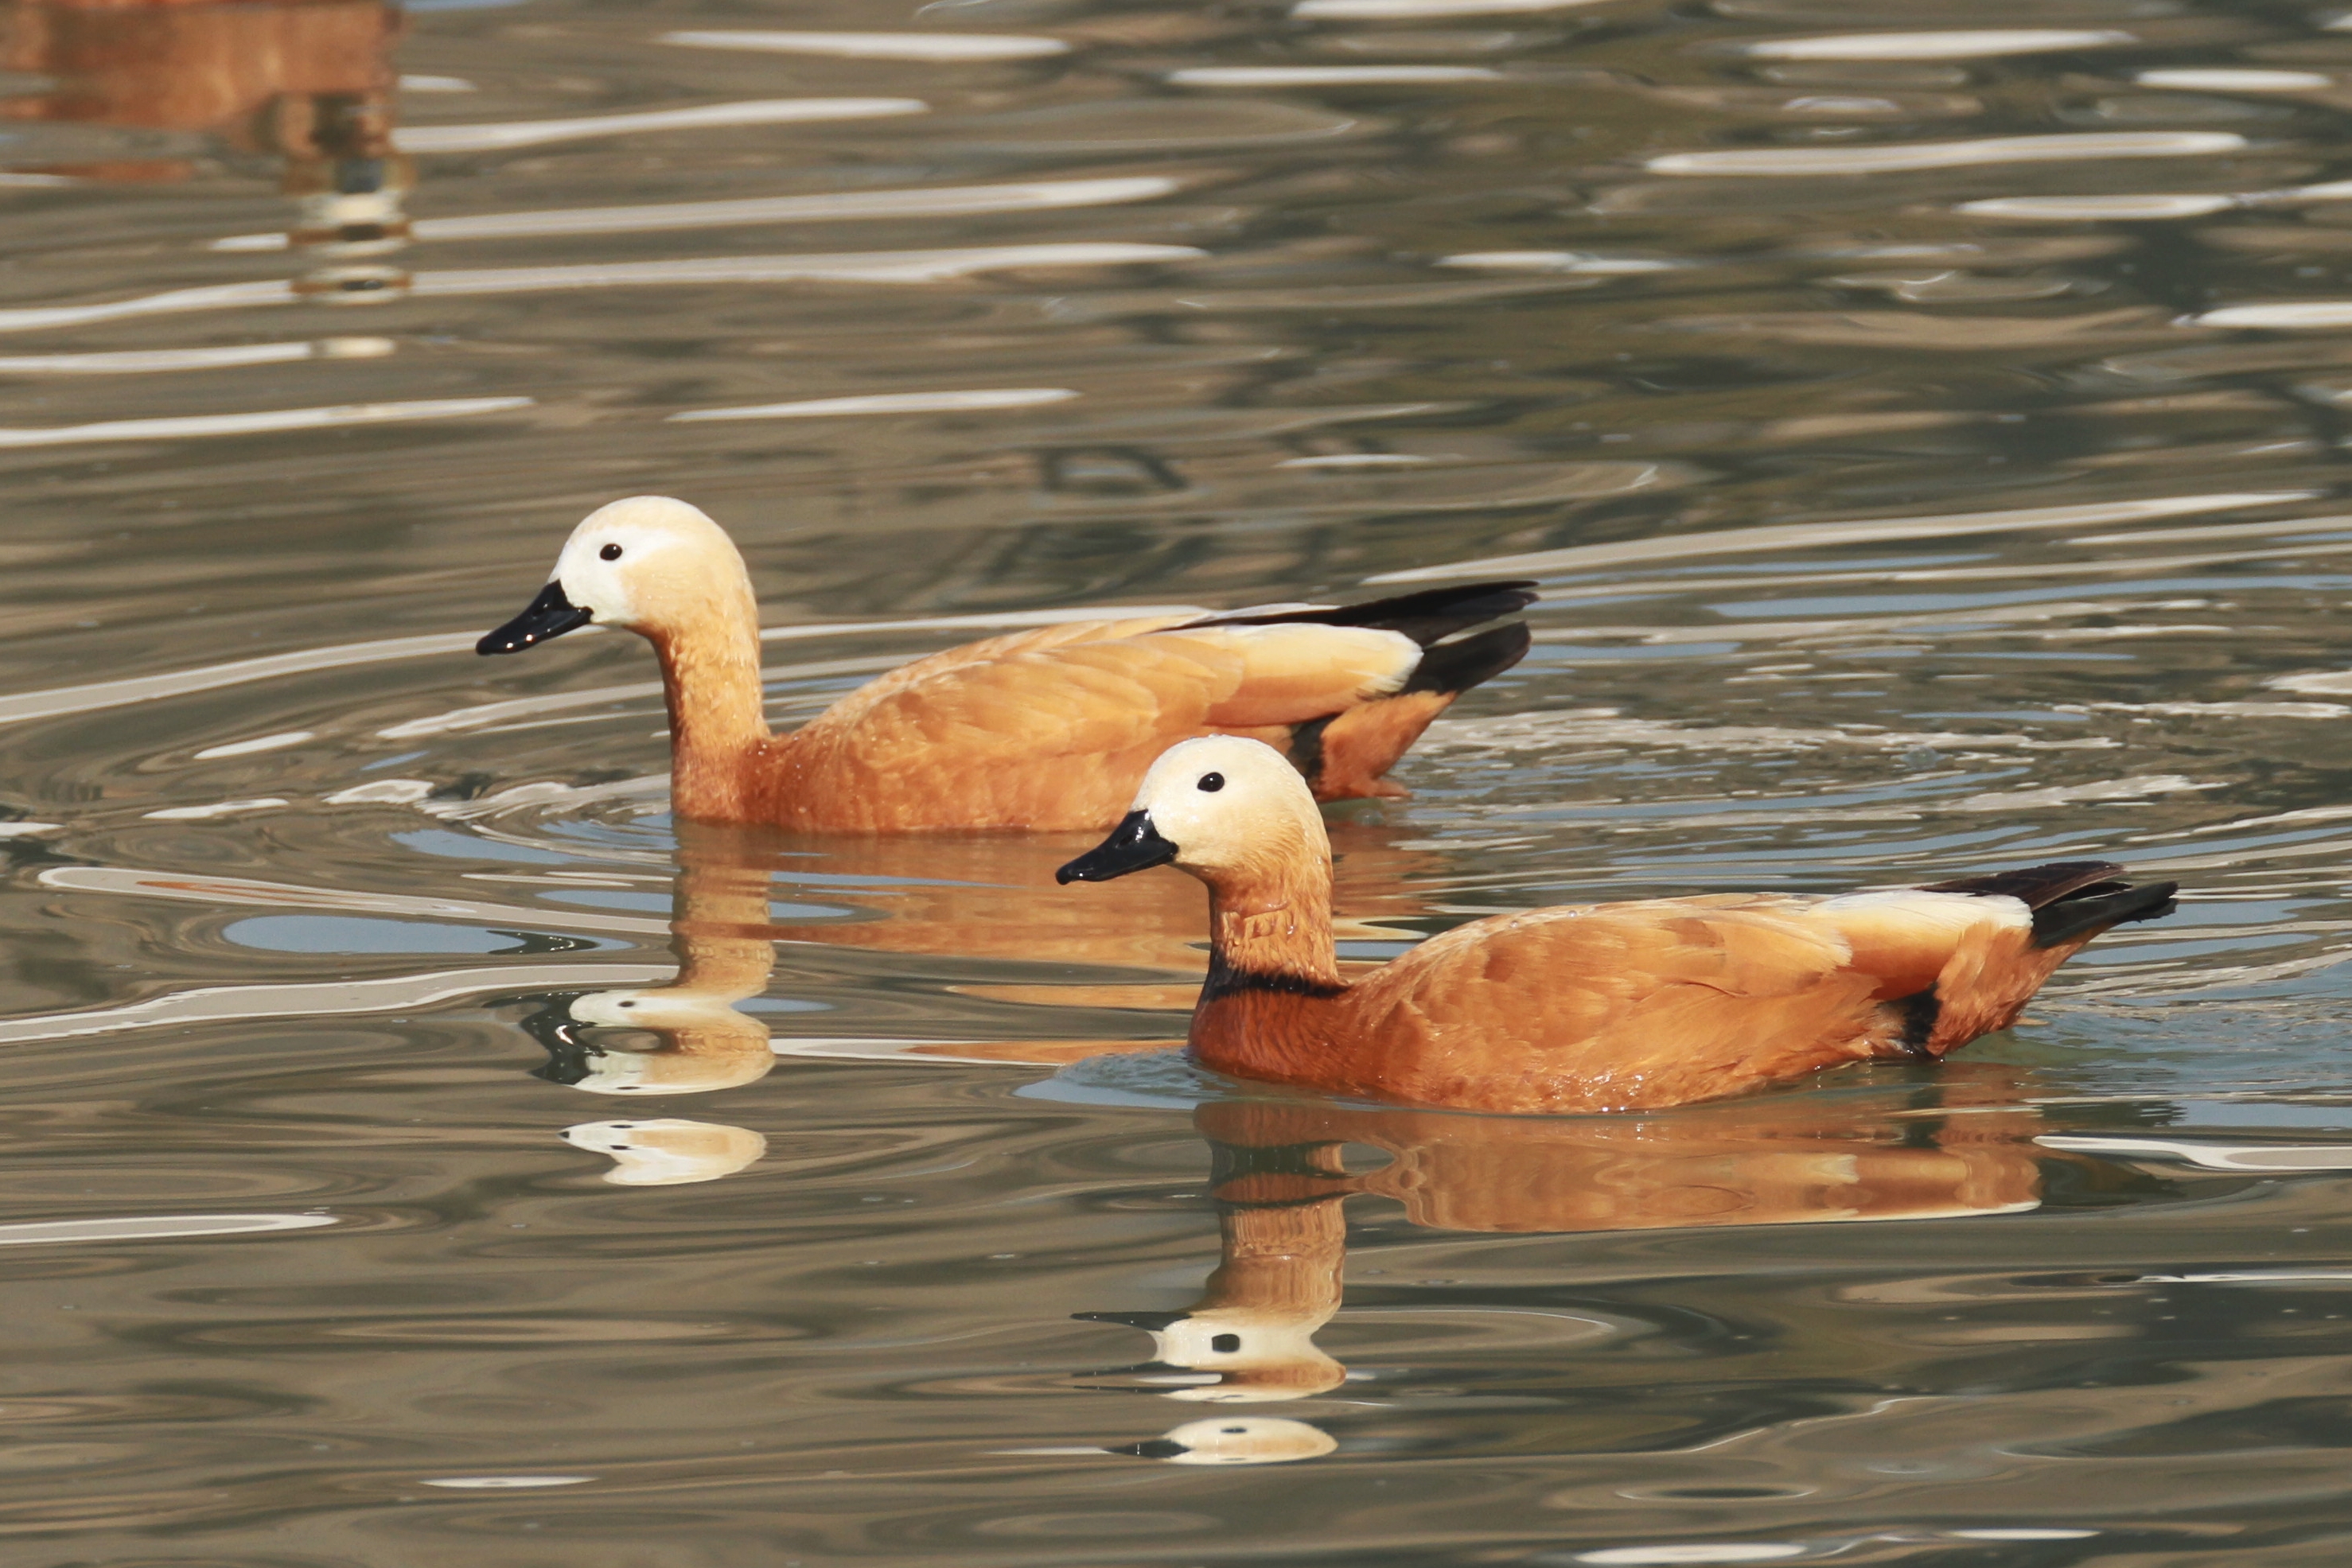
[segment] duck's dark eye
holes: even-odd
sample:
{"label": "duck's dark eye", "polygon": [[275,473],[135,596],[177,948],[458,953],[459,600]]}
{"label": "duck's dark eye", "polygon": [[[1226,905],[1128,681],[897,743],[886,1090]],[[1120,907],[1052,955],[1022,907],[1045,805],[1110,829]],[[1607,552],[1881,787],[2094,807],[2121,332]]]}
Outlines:
{"label": "duck's dark eye", "polygon": [[1198,781],[1198,789],[1204,792],[1217,792],[1224,787],[1225,781],[1221,773],[1213,771],[1202,776]]}
{"label": "duck's dark eye", "polygon": [[608,543],[602,548],[599,553],[602,559],[611,561],[620,559],[623,554],[623,549],[618,543]]}
{"label": "duck's dark eye", "polygon": [[1236,1354],[1242,1347],[1241,1335],[1228,1333],[1218,1334],[1213,1337],[1210,1347],[1213,1352],[1220,1354]]}

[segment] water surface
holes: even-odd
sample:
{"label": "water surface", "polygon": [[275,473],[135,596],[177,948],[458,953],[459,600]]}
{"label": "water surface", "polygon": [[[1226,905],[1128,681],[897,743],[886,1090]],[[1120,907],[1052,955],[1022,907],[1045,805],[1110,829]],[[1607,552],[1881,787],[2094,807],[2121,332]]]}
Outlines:
{"label": "water surface", "polygon": [[[10,1563],[49,1565],[1570,1563],[2305,1564],[2348,1550],[2352,1125],[2344,1051],[2352,936],[2352,506],[2343,498],[2352,375],[2352,32],[2328,5],[1996,0],[1301,0],[1285,8],[977,0],[929,6],[481,4],[85,7],[19,2],[0,12],[0,298],[1,830],[11,1121],[0,1207],[15,1352],[0,1368],[0,1531]],[[1412,800],[1334,811],[1344,956],[1371,962],[1469,917],[1558,901],[1758,887],[1826,892],[2093,854],[2187,884],[2179,916],[2108,939],[2069,967],[2020,1028],[1937,1070],[1861,1069],[1747,1102],[1645,1117],[1525,1122],[1268,1099],[1192,1074],[1170,1050],[1203,959],[1198,890],[1172,873],[1060,891],[1049,873],[1085,840],[789,841],[673,823],[654,666],[635,638],[582,633],[520,660],[476,660],[472,638],[521,606],[580,514],[638,491],[685,495],[735,531],[762,590],[780,724],[924,651],[1097,604],[1229,606],[1508,574],[1542,580],[1530,659],[1456,707],[1399,770]]]}

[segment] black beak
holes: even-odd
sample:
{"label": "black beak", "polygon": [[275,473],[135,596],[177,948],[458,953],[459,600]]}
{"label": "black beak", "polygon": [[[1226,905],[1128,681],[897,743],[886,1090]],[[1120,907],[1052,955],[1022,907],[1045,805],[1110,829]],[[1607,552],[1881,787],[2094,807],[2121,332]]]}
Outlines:
{"label": "black beak", "polygon": [[1074,881],[1102,882],[1170,862],[1178,854],[1178,847],[1160,835],[1144,810],[1130,811],[1098,847],[1060,867],[1056,873],[1056,883],[1066,885]]}
{"label": "black beak", "polygon": [[559,581],[551,580],[520,614],[482,638],[477,644],[477,653],[485,655],[514,653],[564,633],[590,622],[593,612],[571,604]]}
{"label": "black beak", "polygon": [[1118,1324],[1153,1333],[1162,1332],[1174,1323],[1188,1319],[1192,1314],[1187,1312],[1082,1312],[1070,1314],[1073,1320]]}
{"label": "black beak", "polygon": [[1126,1445],[1116,1446],[1104,1449],[1109,1454],[1160,1460],[1171,1459],[1192,1451],[1189,1446],[1165,1438],[1154,1438]]}
{"label": "black beak", "polygon": [[582,1039],[578,1032],[580,1026],[569,1016],[569,1002],[587,993],[575,990],[538,997],[542,1005],[520,1020],[520,1028],[547,1051],[551,1061],[535,1070],[532,1075],[558,1084],[574,1085],[593,1073],[592,1057],[603,1054],[599,1049]]}

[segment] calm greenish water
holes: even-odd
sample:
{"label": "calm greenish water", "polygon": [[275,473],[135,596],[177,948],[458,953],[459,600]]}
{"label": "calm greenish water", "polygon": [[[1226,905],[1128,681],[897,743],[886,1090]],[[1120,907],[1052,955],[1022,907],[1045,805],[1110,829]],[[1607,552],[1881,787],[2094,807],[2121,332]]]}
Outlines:
{"label": "calm greenish water", "polygon": [[[2279,1568],[2352,1558],[2352,632],[2351,24],[2321,0],[1320,0],[1228,5],[992,0],[899,4],[311,3],[0,9],[0,804],[8,1140],[0,1150],[0,1560],[26,1568],[687,1568],[1767,1563]],[[1641,1119],[1495,1120],[1255,1098],[1174,1056],[1204,925],[1196,887],[1171,874],[1060,891],[1049,873],[1086,840],[788,841],[674,825],[652,660],[617,634],[491,663],[470,643],[528,600],[579,515],[645,491],[684,495],[735,531],[764,595],[774,716],[793,723],[890,664],[1005,626],[1102,603],[1226,606],[1497,574],[1543,579],[1532,657],[1458,706],[1399,771],[1414,800],[1334,812],[1346,953],[1372,960],[1474,915],[1563,901],[1752,887],[1834,891],[2095,853],[2187,884],[2179,916],[2104,942],[2064,972],[2021,1028],[1937,1070],[1861,1069],[1747,1102]]]}

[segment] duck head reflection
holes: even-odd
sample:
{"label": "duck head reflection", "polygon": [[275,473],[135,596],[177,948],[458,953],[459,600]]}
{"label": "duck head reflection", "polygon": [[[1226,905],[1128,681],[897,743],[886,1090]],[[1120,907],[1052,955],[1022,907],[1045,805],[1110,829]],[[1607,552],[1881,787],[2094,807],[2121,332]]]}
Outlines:
{"label": "duck head reflection", "polygon": [[1227,1416],[1185,1423],[1154,1438],[1109,1451],[1189,1466],[1282,1463],[1321,1457],[1337,1449],[1337,1440],[1321,1429],[1307,1423],[1278,1416]]}
{"label": "duck head reflection", "polygon": [[[1346,1369],[1317,1346],[1313,1336],[1339,1310],[1346,1226],[1339,1201],[1350,1190],[1332,1144],[1254,1149],[1213,1143],[1220,1167],[1215,1188],[1223,1254],[1199,1301],[1181,1312],[1160,1313],[1086,1312],[1080,1319],[1123,1323],[1151,1333],[1155,1355],[1136,1377],[1180,1400],[1223,1404],[1291,1400],[1325,1393],[1346,1381]],[[1302,1168],[1247,1168],[1265,1155]]]}
{"label": "duck head reflection", "polygon": [[[1153,1360],[1089,1383],[1147,1389],[1192,1403],[1260,1403],[1328,1395],[1349,1375],[1313,1338],[1340,1308],[1346,1239],[1343,1201],[1360,1193],[1396,1199],[1413,1226],[1469,1232],[1563,1232],[1933,1219],[2019,1212],[2039,1205],[2042,1165],[2058,1157],[2031,1142],[2044,1126],[1999,1067],[1977,1074],[1948,1069],[1931,1088],[1832,1093],[1814,1090],[1642,1116],[1524,1119],[1290,1101],[1213,1101],[1196,1109],[1195,1126],[1210,1143],[1223,1257],[1198,1301],[1181,1311],[1155,1313],[1085,1312],[1079,1318],[1139,1327],[1152,1334]],[[1387,1162],[1351,1175],[1341,1157],[1348,1145],[1377,1150]],[[1127,1451],[1159,1458],[1149,1443]]]}
{"label": "duck head reflection", "polygon": [[[768,919],[772,857],[727,833],[684,825],[673,896],[672,946],[681,965],[676,977],[666,986],[592,992],[551,1000],[523,1025],[550,1051],[551,1061],[537,1075],[592,1092],[612,1094],[678,1094],[741,1086],[763,1077],[775,1063],[768,1026],[735,1006],[764,992],[773,968],[774,952]],[[583,1029],[622,1029],[658,1037],[658,1047],[642,1051],[583,1037]]]}
{"label": "duck head reflection", "polygon": [[612,1157],[615,1166],[603,1177],[606,1182],[625,1186],[667,1186],[709,1181],[732,1175],[757,1162],[766,1152],[765,1137],[751,1129],[673,1118],[579,1124],[562,1131],[566,1142]]}

